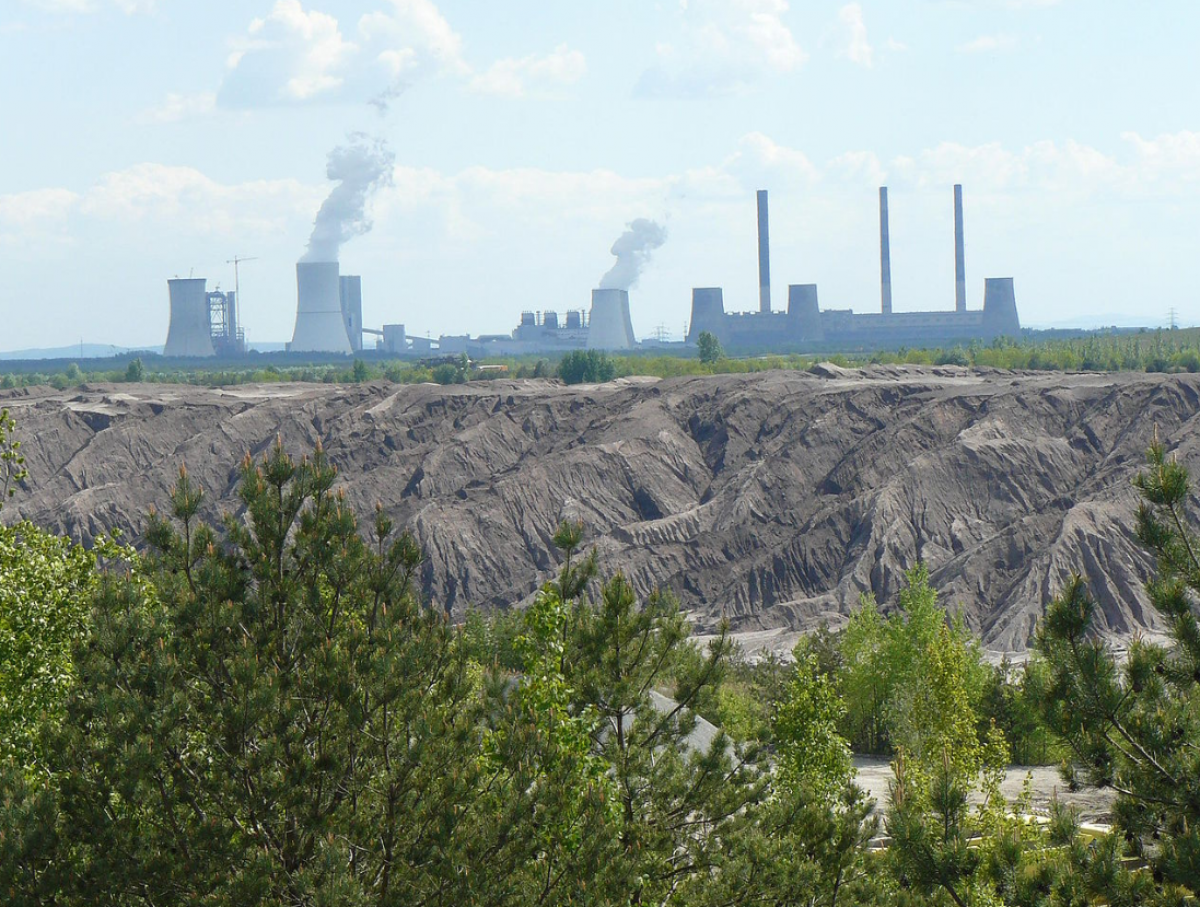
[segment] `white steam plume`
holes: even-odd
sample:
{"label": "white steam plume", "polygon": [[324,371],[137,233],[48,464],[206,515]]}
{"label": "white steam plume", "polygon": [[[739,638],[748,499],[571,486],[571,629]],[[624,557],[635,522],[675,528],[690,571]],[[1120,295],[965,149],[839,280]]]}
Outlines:
{"label": "white steam plume", "polygon": [[350,135],[348,144],[336,148],[329,153],[327,161],[327,178],[339,182],[321,206],[302,262],[338,262],[340,247],[349,240],[370,230],[372,225],[366,214],[366,205],[372,193],[381,186],[391,185],[395,156],[382,139],[372,139],[360,132]]}
{"label": "white steam plume", "polygon": [[652,252],[663,245],[667,237],[666,228],[651,220],[640,218],[628,223],[628,229],[615,241],[610,252],[617,257],[616,264],[601,278],[599,289],[609,289],[630,290],[635,286],[645,265],[649,262]]}

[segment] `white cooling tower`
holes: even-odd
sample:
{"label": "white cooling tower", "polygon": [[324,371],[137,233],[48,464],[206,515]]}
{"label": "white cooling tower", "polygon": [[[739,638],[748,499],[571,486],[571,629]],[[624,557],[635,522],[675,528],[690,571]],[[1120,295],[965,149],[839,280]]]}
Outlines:
{"label": "white cooling tower", "polygon": [[337,262],[302,262],[297,264],[298,309],[293,338],[287,349],[294,352],[320,352],[351,353],[352,349],[342,314],[339,266]]}
{"label": "white cooling tower", "polygon": [[209,303],[206,291],[206,280],[202,278],[169,280],[170,322],[163,355],[167,357],[212,357],[217,355],[212,341]]}
{"label": "white cooling tower", "polygon": [[592,293],[592,304],[589,319],[588,348],[602,350],[624,350],[632,348],[636,343],[633,332],[630,313],[629,298],[627,290],[611,289],[594,289]]}

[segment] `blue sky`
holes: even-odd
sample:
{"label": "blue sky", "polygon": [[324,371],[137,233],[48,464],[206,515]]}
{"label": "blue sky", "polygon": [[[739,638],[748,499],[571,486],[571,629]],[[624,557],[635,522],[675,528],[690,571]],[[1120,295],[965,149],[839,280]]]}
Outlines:
{"label": "blue sky", "polygon": [[608,249],[630,220],[653,217],[669,232],[632,294],[636,332],[682,331],[693,286],[722,285],[730,310],[757,308],[754,189],[771,189],[773,305],[785,306],[787,283],[817,282],[822,306],[871,311],[878,307],[877,186],[889,184],[896,310],[953,306],[952,184],[965,184],[969,305],[980,306],[985,276],[1013,276],[1025,323],[1110,322],[1118,316],[1161,325],[1173,307],[1183,323],[1200,323],[1195,267],[1200,211],[1200,4],[1187,0],[1135,4],[1113,0],[661,0],[0,0],[0,349],[75,343],[160,344],[167,333],[166,278],[191,273],[230,287],[234,254],[259,258],[242,268],[243,320],[252,342],[288,340],[294,316],[294,269],[330,183],[324,178],[327,153],[360,131],[388,143],[397,161],[389,182],[370,201],[373,229],[342,248],[342,271],[363,274],[366,324],[405,323],[416,334],[508,332],[522,310],[582,308],[612,260]]}

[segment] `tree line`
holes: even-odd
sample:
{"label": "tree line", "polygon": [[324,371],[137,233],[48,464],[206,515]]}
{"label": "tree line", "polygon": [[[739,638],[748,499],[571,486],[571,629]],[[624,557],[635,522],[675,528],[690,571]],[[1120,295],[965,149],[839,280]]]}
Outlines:
{"label": "tree line", "polygon": [[[24,522],[0,528],[0,889],[7,904],[694,905],[968,905],[1183,904],[1200,890],[1200,560],[1188,519],[1189,475],[1156,443],[1140,482],[1139,536],[1161,559],[1149,593],[1173,632],[1169,646],[1136,641],[1123,663],[1090,631],[1095,604],[1080,578],[1049,603],[1032,669],[989,668],[963,624],[946,614],[919,565],[894,603],[863,601],[842,632],[818,632],[797,646],[794,662],[749,662],[723,630],[698,647],[677,601],[664,591],[640,597],[620,571],[606,573],[578,525],[563,524],[553,538],[559,571],[522,610],[452,622],[417,590],[422,552],[379,508],[360,521],[339,491],[336,469],[320,448],[297,462],[279,445],[239,466],[239,508],[214,524],[201,517],[204,493],[182,469],[164,513],[151,513],[143,553],[110,538],[85,551]],[[998,785],[1019,744],[1061,760],[1071,783],[1116,790],[1112,834],[1088,840],[1066,807],[1034,820],[1027,800],[1006,801]],[[853,751],[888,753],[895,773],[889,796],[875,808],[854,782]],[[23,469],[10,418],[0,416],[0,480],[7,491]]]}
{"label": "tree line", "polygon": [[1200,372],[1200,328],[1172,330],[1112,331],[1062,337],[1058,331],[944,347],[885,350],[830,350],[818,353],[783,353],[767,355],[727,354],[714,334],[702,332],[695,350],[622,354],[580,350],[556,356],[534,355],[490,358],[474,364],[468,361],[416,362],[410,360],[370,361],[359,358],[344,364],[304,365],[248,364],[243,367],[207,366],[198,360],[191,368],[163,367],[153,357],[135,358],[119,368],[86,368],[75,362],[56,372],[0,373],[0,389],[47,385],[63,389],[87,383],[152,382],[191,384],[214,387],[286,381],[357,383],[374,379],[399,384],[431,382],[446,385],[498,378],[558,378],[568,384],[591,383],[632,376],[670,377],[755,372],[777,369],[807,370],[826,360],[842,367],[893,364],[1060,371]]}

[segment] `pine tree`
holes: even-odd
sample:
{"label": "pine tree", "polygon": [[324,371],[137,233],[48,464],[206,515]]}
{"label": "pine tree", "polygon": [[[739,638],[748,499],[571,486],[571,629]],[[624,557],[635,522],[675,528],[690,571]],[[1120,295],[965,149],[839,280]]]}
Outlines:
{"label": "pine tree", "polygon": [[[1158,558],[1158,574],[1147,586],[1151,601],[1169,626],[1173,644],[1166,647],[1135,639],[1122,663],[1092,628],[1097,606],[1082,578],[1074,577],[1050,606],[1036,641],[1047,664],[1046,679],[1037,697],[1043,704],[1046,721],[1069,745],[1074,755],[1067,773],[1071,784],[1086,783],[1118,792],[1114,813],[1116,831],[1133,855],[1149,864],[1163,903],[1174,903],[1185,894],[1200,895],[1200,607],[1200,543],[1189,521],[1190,479],[1187,469],[1170,457],[1157,439],[1148,452],[1149,467],[1135,482],[1143,498],[1137,517],[1137,536]],[[1094,891],[1110,899],[1132,883],[1118,871]]]}
{"label": "pine tree", "polygon": [[740,750],[719,730],[710,741],[695,734],[700,711],[715,712],[715,697],[732,648],[724,629],[702,655],[691,643],[689,628],[674,597],[657,591],[640,602],[628,580],[619,573],[603,584],[595,601],[582,593],[595,567],[591,557],[576,568],[571,560],[580,542],[579,529],[568,527],[555,539],[569,559],[562,582],[564,598],[580,597],[571,615],[563,667],[567,681],[575,691],[574,714],[590,710],[600,719],[592,735],[593,752],[608,766],[614,799],[611,839],[603,856],[603,869],[592,882],[596,902],[618,904],[663,904],[677,891],[704,884],[717,863],[727,834],[736,830],[740,814],[764,797],[764,779],[752,752]]}
{"label": "pine tree", "polygon": [[61,725],[45,731],[53,789],[36,791],[9,777],[0,815],[0,886],[14,902],[72,904],[504,905],[526,903],[539,837],[522,821],[528,792],[515,762],[495,763],[479,756],[486,715],[496,710],[444,616],[418,602],[413,583],[421,558],[410,536],[393,537],[391,522],[377,511],[368,544],[334,484],[337,473],[320,450],[297,465],[278,444],[258,463],[244,462],[239,492],[242,508],[218,533],[198,519],[203,496],[183,470],[172,496],[171,521],[154,516],[147,537],[155,552],[144,567],[107,577],[92,609],[93,634],[74,651],[78,679]]}

